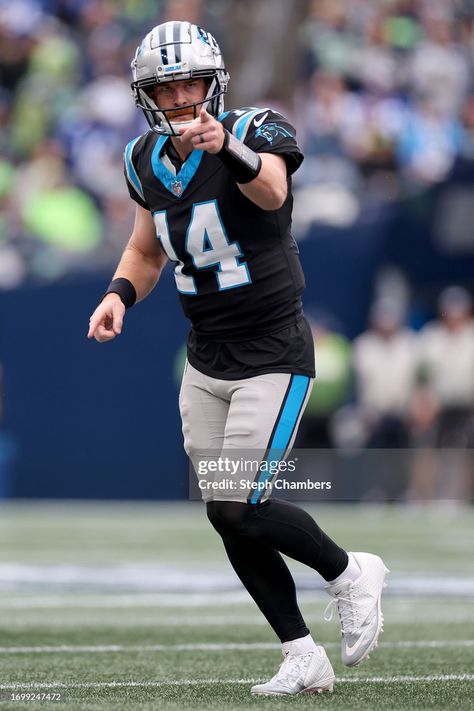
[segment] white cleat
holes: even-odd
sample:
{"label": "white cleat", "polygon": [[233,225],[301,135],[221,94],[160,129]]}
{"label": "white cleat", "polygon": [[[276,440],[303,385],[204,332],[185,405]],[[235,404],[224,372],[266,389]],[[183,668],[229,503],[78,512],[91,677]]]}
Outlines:
{"label": "white cleat", "polygon": [[354,581],[348,580],[332,585],[328,585],[326,589],[333,599],[325,610],[325,620],[331,621],[334,607],[337,607],[341,625],[341,654],[342,662],[347,666],[355,666],[366,660],[377,645],[379,636],[383,629],[383,615],[381,609],[381,597],[386,574],[390,572],[386,567],[380,557],[369,553],[350,553],[357,562],[361,570],[360,576]]}
{"label": "white cleat", "polygon": [[323,647],[317,644],[314,649],[304,654],[295,654],[287,653],[276,675],[266,683],[254,685],[251,689],[251,695],[294,695],[302,693],[309,694],[313,693],[332,692],[335,679],[334,671]]}

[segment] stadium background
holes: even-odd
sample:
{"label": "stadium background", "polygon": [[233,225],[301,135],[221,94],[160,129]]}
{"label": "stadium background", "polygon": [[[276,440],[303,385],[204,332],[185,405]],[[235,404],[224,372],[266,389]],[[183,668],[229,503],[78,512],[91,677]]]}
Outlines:
{"label": "stadium background", "polygon": [[[344,454],[358,447],[385,448],[369,474],[355,458],[353,504],[306,503],[320,524],[345,548],[378,551],[392,570],[385,600],[386,630],[380,648],[363,670],[345,670],[338,660],[338,626],[321,624],[326,598],[319,576],[292,562],[304,614],[317,639],[326,644],[339,681],[334,697],[323,701],[337,709],[471,709],[473,656],[472,595],[474,585],[472,495],[472,409],[474,393],[468,349],[457,364],[445,362],[447,380],[462,388],[449,429],[451,450],[439,449],[440,419],[454,404],[441,400],[420,353],[427,323],[439,320],[440,297],[452,285],[463,287],[440,306],[474,291],[474,7],[469,0],[73,0],[0,0],[0,353],[1,375],[0,468],[0,522],[1,708],[23,708],[8,701],[11,691],[61,691],[72,708],[247,709],[249,683],[266,678],[278,663],[279,646],[232,571],[199,503],[185,501],[188,481],[177,407],[177,390],[187,328],[179,310],[173,276],[168,269],[154,293],[127,315],[125,331],[117,341],[103,346],[86,340],[87,323],[128,238],[134,214],[122,175],[122,147],[146,127],[129,94],[129,64],[139,40],[150,27],[168,19],[188,19],[209,29],[221,44],[231,76],[227,107],[273,105],[294,121],[306,159],[294,182],[294,228],[307,278],[305,306],[318,338],[319,384],[302,428],[300,444]],[[377,339],[376,320],[388,318],[403,346],[380,361],[366,348]],[[252,705],[282,709],[286,700],[262,700]],[[472,348],[472,322],[467,314],[466,349]]]}
{"label": "stadium background", "polygon": [[[306,159],[295,180],[295,229],[307,277],[306,309],[316,322],[351,341],[367,328],[371,303],[388,298],[400,311],[401,320],[417,332],[436,314],[437,299],[444,286],[455,283],[472,290],[474,278],[473,197],[474,104],[473,81],[474,33],[470,2],[386,1],[211,2],[147,2],[91,0],[22,0],[0,3],[0,204],[0,360],[2,367],[1,493],[13,497],[184,498],[186,466],[182,453],[176,397],[179,351],[188,330],[179,310],[169,269],[155,293],[128,315],[124,336],[106,347],[84,340],[88,316],[104,289],[129,234],[133,216],[122,174],[122,146],[146,127],[129,94],[129,63],[139,39],[149,27],[170,17],[200,22],[218,37],[232,75],[226,107],[250,105],[278,107],[294,121]],[[344,406],[358,420],[360,390],[350,373],[350,383],[323,414],[330,420]]]}

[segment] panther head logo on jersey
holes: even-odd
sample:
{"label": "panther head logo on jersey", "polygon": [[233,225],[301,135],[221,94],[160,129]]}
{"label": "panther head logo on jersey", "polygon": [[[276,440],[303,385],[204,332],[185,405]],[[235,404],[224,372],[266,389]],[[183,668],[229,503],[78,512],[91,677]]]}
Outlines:
{"label": "panther head logo on jersey", "polygon": [[288,137],[293,137],[289,131],[283,127],[273,122],[271,123],[267,123],[259,127],[255,132],[255,136],[265,138],[269,143],[273,143],[273,140],[279,136]]}

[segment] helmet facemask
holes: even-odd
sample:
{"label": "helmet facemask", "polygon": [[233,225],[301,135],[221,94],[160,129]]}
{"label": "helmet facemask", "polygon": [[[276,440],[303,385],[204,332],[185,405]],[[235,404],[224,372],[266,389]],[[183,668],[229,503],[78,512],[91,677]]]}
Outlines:
{"label": "helmet facemask", "polygon": [[[224,101],[229,76],[225,69],[219,47],[213,37],[200,28],[187,22],[169,22],[155,28],[147,35],[138,49],[132,62],[133,80],[131,86],[136,105],[141,108],[152,130],[164,135],[179,136],[179,129],[187,128],[199,114],[202,106],[216,119],[223,111]],[[168,109],[159,109],[150,95],[155,85],[176,81],[203,78],[208,84],[208,90],[204,99],[195,103]],[[167,115],[178,110],[192,110],[194,118],[184,121],[174,121]]]}
{"label": "helmet facemask", "polygon": [[[202,107],[209,113],[216,117],[222,113],[223,109],[223,96],[226,92],[226,88],[221,89],[218,80],[215,76],[208,82],[208,90],[204,99],[198,102],[168,109],[161,109],[157,107],[155,102],[150,94],[158,82],[153,83],[148,90],[137,86],[132,85],[132,89],[137,107],[141,108],[151,129],[158,133],[174,136],[180,136],[179,129],[185,129],[189,127],[194,119],[198,117]],[[177,111],[184,111],[193,109],[193,118],[185,121],[174,121],[167,116]],[[181,81],[177,77],[174,81]]]}

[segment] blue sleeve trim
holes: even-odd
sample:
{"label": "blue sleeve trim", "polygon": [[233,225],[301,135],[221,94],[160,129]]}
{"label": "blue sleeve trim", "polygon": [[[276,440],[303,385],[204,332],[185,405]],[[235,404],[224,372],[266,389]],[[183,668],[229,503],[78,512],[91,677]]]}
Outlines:
{"label": "blue sleeve trim", "polygon": [[257,114],[270,111],[270,108],[254,108],[254,109],[241,116],[236,122],[233,127],[232,131],[237,138],[243,142],[244,142],[246,136],[252,120]]}
{"label": "blue sleeve trim", "polygon": [[133,148],[141,137],[139,136],[126,145],[124,156],[125,160],[125,165],[127,177],[130,183],[142,200],[146,202],[143,191],[142,185],[133,163]]}

